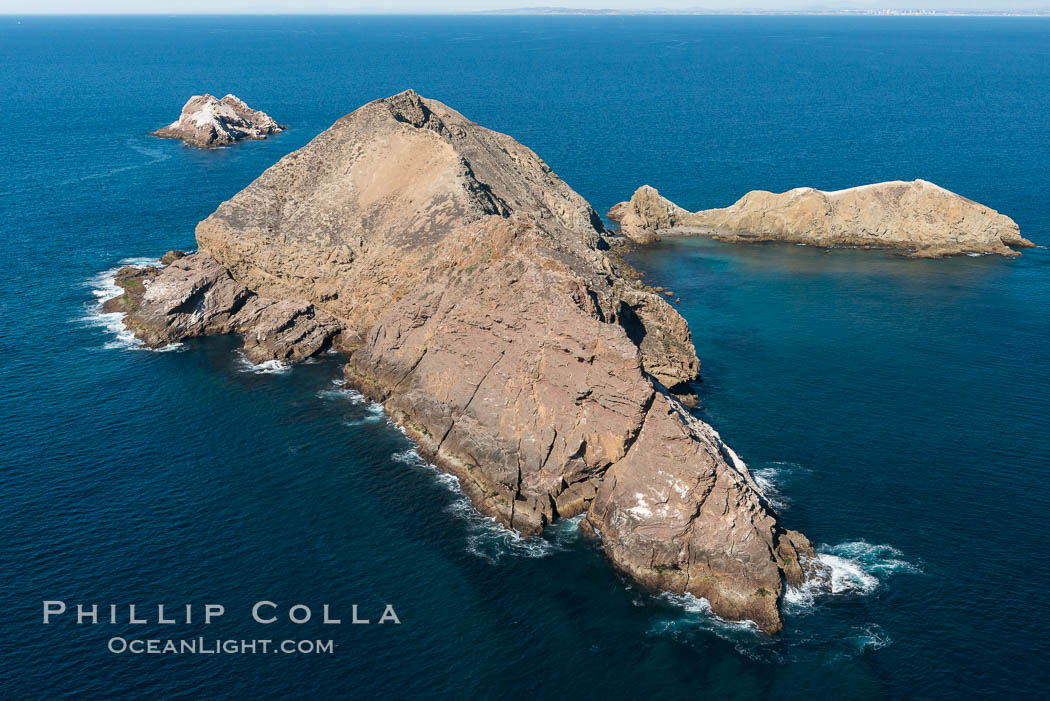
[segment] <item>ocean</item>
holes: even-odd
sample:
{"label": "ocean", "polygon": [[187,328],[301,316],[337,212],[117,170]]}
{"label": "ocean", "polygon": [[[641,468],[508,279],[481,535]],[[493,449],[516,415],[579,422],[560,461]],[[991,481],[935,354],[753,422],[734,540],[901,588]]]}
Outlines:
{"label": "ocean", "polygon": [[[889,179],[927,179],[1008,214],[1035,244],[1050,245],[1050,20],[1018,18],[792,17],[374,17],[0,17],[0,310],[0,420],[1,684],[6,698],[483,698],[938,699],[1050,697],[1047,511],[1050,458],[1050,251],[1038,247],[1013,260],[989,256],[915,262],[881,252],[771,244],[736,246],[698,239],[668,240],[630,255],[650,281],[675,290],[702,362],[699,412],[749,464],[780,510],[783,524],[807,533],[836,572],[834,595],[796,590],[785,601],[785,632],[773,639],[711,616],[703,601],[642,592],[618,576],[572,520],[524,540],[479,517],[450,479],[426,464],[378,407],[340,386],[336,355],[296,367],[251,367],[233,337],[190,341],[166,352],[143,351],[98,307],[118,266],[194,246],[194,225],[278,160],[360,105],[410,87],[530,146],[602,213],[646,182],[688,209],[728,205],[750,189],[839,188]],[[145,135],[175,119],[190,94],[236,94],[291,128],[267,140],[204,152]],[[155,654],[110,653],[110,639],[195,638],[333,640],[331,654]],[[195,607],[192,623],[78,624],[70,612],[43,626],[45,600],[107,605]],[[249,617],[258,600],[277,603],[278,621],[264,627]],[[204,626],[201,613],[209,602],[226,607],[220,620]],[[310,623],[288,622],[294,604],[312,608]],[[389,603],[401,624],[377,623]],[[343,625],[321,623],[323,604]]]}

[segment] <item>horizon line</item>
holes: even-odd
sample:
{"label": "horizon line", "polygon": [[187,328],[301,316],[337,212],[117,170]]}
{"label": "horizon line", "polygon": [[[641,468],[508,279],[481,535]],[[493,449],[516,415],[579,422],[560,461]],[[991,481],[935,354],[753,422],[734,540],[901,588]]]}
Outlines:
{"label": "horizon line", "polygon": [[518,8],[503,10],[427,10],[423,11],[359,10],[346,11],[320,10],[229,12],[62,12],[58,11],[0,12],[0,17],[254,17],[295,16],[481,16],[583,16],[604,17],[627,16],[826,16],[888,17],[903,16],[938,17],[1050,17],[1050,6],[1037,9],[960,9],[908,8],[904,7],[860,9],[790,9],[664,10],[593,10],[569,8]]}

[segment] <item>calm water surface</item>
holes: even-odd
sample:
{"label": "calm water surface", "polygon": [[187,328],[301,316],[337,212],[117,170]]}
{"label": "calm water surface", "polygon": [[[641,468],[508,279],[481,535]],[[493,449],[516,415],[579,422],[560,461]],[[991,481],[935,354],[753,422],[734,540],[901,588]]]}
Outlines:
{"label": "calm water surface", "polygon": [[[321,697],[525,697],[867,699],[1047,696],[1048,546],[1045,533],[1050,403],[1050,254],[1038,248],[1021,257],[907,261],[882,253],[774,245],[736,247],[699,240],[670,240],[632,255],[651,280],[676,290],[703,363],[700,410],[768,485],[787,525],[805,531],[837,567],[840,594],[821,597],[797,592],[786,605],[785,633],[773,640],[709,617],[701,602],[649,596],[626,585],[569,522],[540,539],[518,540],[476,516],[449,480],[420,462],[381,410],[338,388],[338,357],[280,372],[255,372],[237,355],[237,339],[206,339],[163,353],[138,351],[96,314],[109,275],[123,261],[194,246],[193,225],[277,160],[362,103],[411,87],[529,145],[602,212],[646,182],[690,209],[728,204],[749,189],[840,188],[878,180],[926,178],[1005,212],[1037,243],[1050,244],[1050,22],[1036,19],[535,17],[531,18],[14,18],[0,18],[0,308],[1,392],[0,485],[2,684],[8,698],[151,696],[160,698]],[[174,118],[189,94],[235,92],[293,128],[274,139],[206,153],[144,135]],[[40,625],[40,602],[46,598],[88,603],[225,603],[227,614],[212,626]],[[105,650],[111,636],[334,639],[334,655],[117,656]],[[402,626],[252,625],[247,608],[259,599],[331,607],[347,624],[352,603],[373,620],[391,602]]]}

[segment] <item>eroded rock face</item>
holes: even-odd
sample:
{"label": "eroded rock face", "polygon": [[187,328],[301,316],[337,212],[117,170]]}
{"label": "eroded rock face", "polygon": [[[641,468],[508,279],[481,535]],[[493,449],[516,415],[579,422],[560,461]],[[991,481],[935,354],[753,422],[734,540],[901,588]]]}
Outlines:
{"label": "eroded rock face", "polygon": [[690,213],[661,196],[657,190],[646,184],[637,190],[629,201],[616,204],[606,213],[609,219],[618,223],[622,234],[636,243],[649,243],[659,240],[658,231],[676,228],[680,219],[688,217]]}
{"label": "eroded rock face", "polygon": [[327,350],[336,341],[341,328],[336,319],[305,302],[260,297],[232,279],[226,269],[205,253],[185,255],[180,252],[169,252],[170,263],[165,268],[128,266],[118,271],[114,282],[124,289],[124,294],[106,302],[105,311],[125,311],[125,325],[149,347],[159,347],[188,338],[237,332],[244,336],[246,357],[256,364],[272,360],[295,362]]}
{"label": "eroded rock face", "polygon": [[209,94],[193,96],[184,106],[178,120],[152,133],[154,137],[180,139],[190,145],[202,148],[209,148],[229,145],[241,139],[261,139],[280,132],[285,128],[264,112],[249,108],[243,101],[231,94],[219,99]]}
{"label": "eroded rock face", "polygon": [[799,561],[814,555],[806,539],[782,528],[748,471],[709,426],[690,415],[672,391],[696,377],[699,367],[686,323],[658,292],[631,279],[623,263],[607,254],[602,224],[592,208],[531,151],[507,136],[480,127],[444,105],[410,91],[365,105],[277,164],[216,210],[196,231],[201,252],[175,260],[163,270],[142,272],[142,292],[119,298],[128,309],[128,326],[150,343],[227,330],[276,337],[253,311],[257,305],[287,321],[280,327],[300,339],[286,343],[304,356],[332,341],[348,354],[347,381],[384,405],[432,461],[455,474],[477,509],[526,534],[537,533],[553,521],[586,512],[616,566],[642,584],[707,597],[716,613],[731,619],[753,619],[766,631],[777,631],[783,581],[800,581]]}
{"label": "eroded rock face", "polygon": [[[615,563],[633,577],[651,587],[679,593],[688,592],[708,599],[715,611],[725,618],[753,620],[766,630],[779,629],[778,603],[782,578],[795,587],[804,581],[800,562],[814,557],[809,541],[795,531],[781,531],[746,466],[710,427],[689,414],[677,403],[659,394],[647,413],[636,443],[626,457],[610,468],[588,515]],[[778,562],[778,569],[764,566],[772,558]]]}
{"label": "eroded rock face", "polygon": [[1034,244],[1022,237],[1015,222],[1008,217],[929,182],[920,179],[912,182],[893,181],[828,192],[803,187],[779,194],[753,190],[730,207],[690,212],[672,203],[648,185],[638,189],[629,201],[614,206],[607,216],[620,222],[624,235],[642,244],[656,239],[660,231],[684,235],[708,235],[720,240],[735,242],[779,240],[823,246],[868,246],[908,250],[914,257],[937,257],[967,253],[993,253],[1009,257],[1020,255],[1012,247],[1030,247]]}

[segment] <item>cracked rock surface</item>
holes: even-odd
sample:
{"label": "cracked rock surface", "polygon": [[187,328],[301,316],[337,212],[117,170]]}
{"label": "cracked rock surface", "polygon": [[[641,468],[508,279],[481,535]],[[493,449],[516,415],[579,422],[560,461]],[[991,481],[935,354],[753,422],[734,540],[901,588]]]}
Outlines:
{"label": "cracked rock surface", "polygon": [[692,212],[673,204],[648,185],[640,187],[629,201],[619,203],[608,211],[609,218],[620,223],[622,234],[639,244],[658,240],[660,233],[675,235],[705,235],[727,242],[785,241],[822,246],[852,246],[900,249],[915,257],[933,258],[967,253],[996,254],[1009,257],[1021,255],[1014,249],[1034,246],[1020,235],[1018,226],[1010,217],[924,180],[883,182],[833,192],[800,187],[781,194],[752,190],[730,207]]}
{"label": "cracked rock surface", "polygon": [[285,128],[264,112],[252,109],[236,96],[229,94],[220,99],[206,93],[192,96],[184,106],[178,120],[152,133],[154,137],[180,139],[186,144],[200,148],[210,148],[226,146],[242,139],[263,139],[272,134],[280,133]]}
{"label": "cracked rock surface", "polygon": [[625,264],[609,252],[601,220],[587,202],[556,176],[535,153],[508,136],[483,128],[442,104],[407,91],[359,108],[280,161],[197,226],[199,252],[178,258],[162,269],[125,269],[117,276],[126,293],[109,304],[127,312],[126,323],[139,337],[154,345],[211,333],[241,333],[251,358],[301,359],[334,345],[347,354],[346,380],[385,407],[434,463],[455,474],[478,510],[525,534],[535,534],[557,519],[585,513],[616,568],[643,585],[706,597],[715,613],[730,620],[751,619],[768,633],[780,630],[779,605],[785,583],[800,584],[814,551],[802,535],[784,529],[745,466],[710,427],[690,414],[678,397],[700,369],[687,324],[658,292],[639,283]]}

